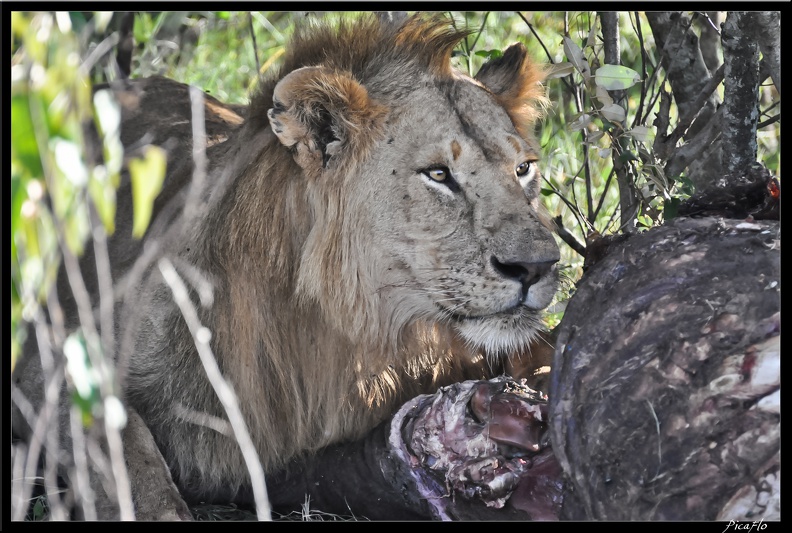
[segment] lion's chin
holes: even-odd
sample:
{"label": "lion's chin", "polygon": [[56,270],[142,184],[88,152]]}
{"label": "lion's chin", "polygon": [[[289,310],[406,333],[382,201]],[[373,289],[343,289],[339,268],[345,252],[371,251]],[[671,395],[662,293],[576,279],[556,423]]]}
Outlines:
{"label": "lion's chin", "polygon": [[518,309],[486,316],[459,318],[454,324],[455,328],[470,347],[483,350],[487,355],[507,355],[527,347],[535,338],[542,327],[542,323],[537,313],[524,307]]}

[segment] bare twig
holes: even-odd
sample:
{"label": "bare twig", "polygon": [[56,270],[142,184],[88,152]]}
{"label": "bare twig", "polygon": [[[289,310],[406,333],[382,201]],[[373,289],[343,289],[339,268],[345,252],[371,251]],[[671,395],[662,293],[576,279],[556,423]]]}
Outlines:
{"label": "bare twig", "polygon": [[647,71],[646,66],[648,59],[644,45],[643,35],[642,33],[640,21],[640,16],[638,12],[634,12],[635,20],[633,26],[637,34],[641,56],[641,81],[641,91],[639,103],[637,107],[635,116],[631,126],[633,128],[642,123],[643,108],[647,92]]}
{"label": "bare twig", "polygon": [[586,249],[585,245],[581,243],[563,226],[562,217],[559,215],[553,218],[554,223],[557,233],[562,240],[580,255],[584,258],[586,255]]}
{"label": "bare twig", "polygon": [[485,12],[482,24],[478,32],[477,33],[472,45],[470,45],[469,49],[471,52],[474,50],[477,43],[486,25],[486,22],[490,14],[489,10],[488,12]]}
{"label": "bare twig", "polygon": [[[589,224],[592,224],[594,220],[593,213],[593,200],[592,191],[593,187],[591,178],[591,174],[589,162],[589,150],[587,140],[588,140],[587,129],[581,128],[581,137],[582,141],[581,145],[583,153],[583,166],[587,205],[587,214],[586,219]],[[582,113],[584,109],[582,91],[582,87],[578,86],[575,91],[575,102],[578,113]]]}
{"label": "bare twig", "polygon": [[[620,123],[614,123],[614,128],[610,135],[612,139],[612,161],[619,191],[619,202],[621,213],[621,226],[627,233],[634,230],[634,218],[637,213],[638,206],[636,201],[634,176],[629,165],[624,161],[622,157],[627,148],[626,138],[622,135],[624,129]],[[599,12],[602,23],[604,58],[606,64],[621,65],[619,29],[619,16],[617,12]],[[623,105],[624,94],[623,90],[610,91],[616,104]],[[596,217],[596,212],[592,212],[592,217]]]}
{"label": "bare twig", "polygon": [[255,33],[253,25],[253,16],[251,12],[248,15],[249,28],[251,36],[254,54],[256,65],[256,71],[260,74],[261,70],[261,66],[259,58],[257,45]]}
{"label": "bare twig", "polygon": [[21,520],[25,515],[28,507],[27,502],[25,486],[27,484],[33,485],[33,479],[29,479],[25,477],[25,466],[26,458],[29,457],[26,446],[22,443],[12,444],[11,450],[12,452],[12,458],[11,467],[12,471],[11,488],[11,513],[12,519]]}
{"label": "bare twig", "polygon": [[[23,475],[24,479],[32,479],[36,474],[39,455],[44,444],[45,436],[48,432],[47,430],[58,426],[51,421],[57,418],[57,412],[59,395],[63,382],[63,367],[59,365],[58,371],[53,373],[55,378],[49,380],[45,385],[44,402],[33,427]],[[32,493],[33,485],[23,485],[19,489],[17,501],[25,502],[29,500]],[[13,521],[19,521],[23,519],[27,509],[25,505],[20,505],[15,508],[15,514],[11,516]],[[52,509],[60,516],[61,512],[56,509]],[[59,499],[55,498],[57,506]],[[53,488],[58,488],[56,483]],[[51,455],[55,455],[54,449]]]}
{"label": "bare twig", "polygon": [[615,167],[612,167],[609,173],[602,191],[597,205],[594,212],[595,219],[599,217],[599,214],[602,209],[605,200],[607,195],[608,190],[612,181],[613,176],[615,175]]}
{"label": "bare twig", "polygon": [[114,336],[114,308],[113,285],[109,254],[107,244],[107,236],[104,225],[99,219],[95,206],[90,202],[89,210],[92,233],[98,285],[102,352],[108,355],[114,354],[115,349]]}
{"label": "bare twig", "polygon": [[184,209],[183,216],[193,218],[199,216],[198,207],[205,188],[207,164],[206,149],[204,92],[191,85],[190,92],[193,144],[192,154],[194,165],[191,185]]}
{"label": "bare twig", "polygon": [[196,310],[190,299],[186,286],[169,259],[163,257],[158,262],[159,269],[165,281],[172,291],[174,300],[178,306],[192,335],[197,350],[207,376],[226,412],[250,474],[251,482],[259,520],[271,520],[271,514],[265,481],[264,472],[255,447],[240,409],[236,395],[223,377],[209,343],[211,332],[201,324]]}
{"label": "bare twig", "polygon": [[79,68],[80,70],[80,77],[89,77],[92,68],[104,56],[112,51],[119,40],[119,34],[114,32],[103,40],[94,48],[86,59],[82,63]]}
{"label": "bare twig", "polygon": [[760,129],[770,125],[776,122],[780,121],[781,115],[780,113],[762,122],[757,125],[757,129]]}
{"label": "bare twig", "polygon": [[[100,374],[99,385],[100,393],[103,403],[107,406],[108,399],[114,396],[110,363],[103,355],[97,344],[99,337],[91,308],[90,297],[84,282],[77,259],[71,251],[66,243],[61,224],[56,223],[57,232],[63,259],[63,264],[77,304],[78,315],[85,335],[88,354],[92,365]],[[118,424],[108,416],[104,416],[104,425],[107,441],[112,462],[112,469],[115,481],[121,520],[134,520],[134,507],[132,503],[131,487],[123,454],[123,448]],[[108,298],[111,303],[113,298]]]}
{"label": "bare twig", "polygon": [[[114,394],[110,361],[103,356],[100,338],[93,315],[91,300],[76,257],[66,242],[65,225],[54,210],[53,212],[54,226],[63,264],[77,307],[77,313],[86,341],[88,355],[93,367],[99,374],[99,390],[103,403]],[[104,426],[113,462],[113,470],[120,509],[121,520],[134,520],[134,511],[131,495],[131,491],[122,449],[119,429],[113,420],[104,416]],[[45,482],[48,487],[58,487],[54,469],[58,464],[56,452],[59,442],[57,424],[48,431],[47,449],[52,458],[45,470]],[[30,110],[36,138],[40,153],[47,153],[46,130],[44,119],[38,106],[31,105]],[[105,292],[105,301],[112,303],[113,299],[107,297],[109,270],[105,248],[105,259],[97,258],[99,271],[101,290]],[[55,497],[49,502],[55,519],[65,519],[66,514],[60,507],[59,499]],[[50,191],[55,189],[51,170],[42,157],[45,172],[44,177]],[[90,71],[92,58],[101,57],[95,49],[93,54],[80,67],[86,73]],[[39,333],[39,328],[37,323],[37,333],[40,349],[45,335]],[[59,395],[55,394],[52,399],[55,403],[53,410],[58,411]],[[115,41],[108,37],[103,43]],[[46,366],[43,359],[42,366]],[[114,34],[116,41],[118,36]]]}
{"label": "bare twig", "polygon": [[688,109],[688,110],[679,120],[675,129],[664,141],[673,146],[686,134],[688,129],[694,120],[699,116],[711,94],[713,93],[724,79],[724,65],[721,65],[715,72],[703,88],[701,92]]}
{"label": "bare twig", "polygon": [[[555,63],[552,56],[533,26],[523,15],[521,12],[516,12],[519,17],[524,21],[529,28],[531,32],[537,40],[547,56],[550,64],[554,64]],[[565,77],[560,79],[570,91],[573,89],[569,81]]]}
{"label": "bare twig", "polygon": [[73,406],[70,411],[70,425],[72,440],[72,449],[75,467],[75,490],[78,502],[82,505],[83,517],[86,520],[92,521],[97,519],[94,492],[90,484],[89,468],[86,453],[86,448],[82,426],[81,415],[78,408]]}

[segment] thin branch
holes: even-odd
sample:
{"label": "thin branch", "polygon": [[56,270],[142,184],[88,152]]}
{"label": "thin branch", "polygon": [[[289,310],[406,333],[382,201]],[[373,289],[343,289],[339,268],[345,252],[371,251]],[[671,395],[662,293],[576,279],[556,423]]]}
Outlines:
{"label": "thin branch", "polygon": [[472,44],[469,48],[470,51],[473,51],[479,39],[483,32],[484,28],[485,28],[487,19],[490,14],[489,10],[488,12],[485,12],[482,24],[479,30],[476,35],[476,37]]}
{"label": "thin branch", "polygon": [[255,447],[240,409],[236,394],[223,377],[209,343],[212,333],[201,324],[196,310],[190,299],[187,288],[171,262],[163,256],[157,263],[163,278],[170,288],[174,299],[179,308],[191,334],[203,367],[210,382],[225,410],[249,472],[259,520],[271,520],[271,511],[265,481],[264,472]]}
{"label": "thin branch", "polygon": [[[64,376],[62,363],[59,367],[60,372],[55,373],[61,379],[51,379],[45,384],[44,403],[33,427],[24,470],[24,478],[28,479],[33,478],[36,474],[39,456],[45,440],[44,436],[52,427],[57,427],[57,423],[53,424],[52,420],[57,418],[57,407]],[[33,485],[26,485],[21,488],[18,499],[25,503],[31,497]],[[24,505],[19,505],[15,510],[12,521],[19,521],[23,520],[28,507]]]}
{"label": "thin branch", "polygon": [[760,113],[760,117],[763,116],[768,115],[770,110],[771,110],[780,105],[780,101],[776,101],[766,108],[765,109],[765,110]]}
{"label": "thin branch", "polygon": [[645,99],[647,94],[647,71],[646,66],[648,59],[645,48],[644,43],[639,16],[639,12],[634,12],[635,20],[633,24],[637,34],[641,56],[641,78],[642,82],[641,87],[641,91],[639,103],[637,107],[635,116],[631,126],[631,130],[643,122],[641,121],[643,112]]}
{"label": "thin branch", "polygon": [[557,233],[561,239],[582,257],[586,257],[586,246],[578,241],[563,225],[561,214],[552,219],[553,220]]}
{"label": "thin branch", "polygon": [[254,30],[252,17],[254,16],[250,12],[248,15],[249,28],[252,40],[252,44],[253,48],[256,65],[256,69],[257,73],[261,74],[261,66],[259,58],[255,32]]}
{"label": "thin branch", "polygon": [[119,33],[114,32],[99,43],[82,63],[79,67],[79,77],[89,78],[93,66],[106,55],[112,51],[119,40]]}
{"label": "thin branch", "polygon": [[[555,64],[552,56],[543,42],[541,38],[537,33],[532,24],[518,11],[517,14],[526,24],[529,28],[531,32],[537,40],[547,56],[550,64]],[[569,81],[564,76],[561,80],[565,85],[570,92],[573,88]]]}
{"label": "thin branch", "polygon": [[[575,203],[570,201],[562,194],[560,190],[553,185],[547,178],[543,177],[543,179],[550,188],[554,194],[556,194],[569,209],[570,211],[576,219],[579,227],[581,228],[581,232],[586,234],[588,222]],[[574,187],[572,187],[573,193],[574,195]],[[578,174],[581,173],[579,169]]]}
{"label": "thin branch", "polygon": [[[99,388],[102,401],[114,395],[110,367],[102,354],[100,337],[96,327],[89,294],[76,257],[67,244],[65,232],[65,225],[56,212],[52,212],[58,246],[71,290],[77,307],[77,313],[86,341],[87,352],[92,366],[99,374]],[[122,520],[134,520],[134,508],[132,503],[131,490],[121,447],[120,430],[109,417],[105,417],[104,424],[112,456],[116,459],[113,464],[114,480]],[[48,430],[47,446],[48,462],[45,470],[46,486],[57,487],[56,473],[53,469],[59,464],[55,450],[59,449],[58,423]],[[45,137],[47,130],[41,108],[36,105],[30,105],[30,111],[37,143],[41,154],[47,153],[47,143]],[[53,183],[53,176],[46,157],[41,157],[44,171],[44,178],[49,190],[57,190]],[[56,495],[50,503],[54,519],[65,519],[65,513],[60,507],[60,500]],[[40,349],[49,343],[45,341],[46,333],[40,333],[41,322],[37,322],[37,335]],[[56,394],[52,400],[56,404],[52,408],[57,412],[60,395]],[[83,68],[89,63],[86,59]],[[42,360],[43,368],[46,363]]]}
{"label": "thin branch", "polygon": [[757,129],[760,129],[770,125],[776,122],[780,121],[781,115],[780,113],[771,118],[762,122],[757,125]]}
{"label": "thin branch", "polygon": [[[585,128],[581,128],[581,135],[582,140],[581,147],[583,151],[583,166],[587,205],[587,220],[589,224],[593,223],[593,205],[592,188],[593,188],[589,163],[589,150],[587,142],[588,135]],[[582,88],[577,86],[575,93],[575,102],[578,113],[582,112],[584,108],[582,98]]]}
{"label": "thin branch", "polygon": [[603,190],[601,194],[596,208],[594,212],[595,220],[598,218],[603,205],[610,185],[615,174],[615,168],[612,166],[611,170],[608,175]]}
{"label": "thin branch", "polygon": [[687,113],[681,117],[675,129],[668,137],[669,141],[674,145],[683,137],[694,120],[699,116],[711,94],[716,90],[718,86],[724,79],[725,64],[722,64],[708,81],[706,85],[702,88],[700,93],[690,106]]}
{"label": "thin branch", "polygon": [[183,215],[194,220],[200,216],[198,206],[205,189],[207,162],[206,149],[204,93],[198,88],[191,86],[190,91],[193,145],[192,154],[194,164],[191,184],[184,210]]}
{"label": "thin branch", "polygon": [[97,519],[94,492],[90,484],[90,479],[88,463],[86,453],[86,447],[82,425],[82,418],[79,410],[75,405],[70,410],[70,430],[72,438],[72,449],[75,467],[75,475],[76,481],[74,489],[78,500],[81,504],[83,512],[83,518],[87,521],[93,521]]}

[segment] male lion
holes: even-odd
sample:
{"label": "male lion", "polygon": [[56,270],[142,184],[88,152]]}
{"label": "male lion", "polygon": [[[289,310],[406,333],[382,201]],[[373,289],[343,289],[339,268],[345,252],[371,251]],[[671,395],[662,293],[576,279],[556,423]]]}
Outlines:
{"label": "male lion", "polygon": [[[189,190],[194,170],[188,130],[166,113],[178,113],[173,106],[161,106],[169,129],[154,131],[148,139],[171,149],[164,199],[158,200],[154,221],[141,245],[128,236],[130,200],[119,193],[119,228],[111,243],[115,276],[126,274],[140,250],[155,243],[186,279],[199,273],[213,285],[211,305],[198,304],[198,289],[193,294],[200,322],[211,334],[210,346],[222,373],[235,392],[252,439],[266,472],[275,472],[294,457],[363,436],[411,397],[464,378],[483,378],[499,370],[498,359],[516,353],[528,354],[541,326],[540,314],[555,295],[559,252],[540,203],[539,146],[531,133],[545,101],[541,69],[529,60],[522,44],[512,46],[472,78],[450,68],[451,51],[464,36],[439,16],[412,16],[400,24],[386,24],[372,16],[339,25],[315,25],[297,31],[279,73],[260,84],[243,119],[214,100],[206,100],[205,112],[225,126],[206,153],[205,191]],[[228,418],[205,373],[192,334],[156,261],[137,286],[128,288],[117,322],[118,365],[125,370],[125,398],[148,425],[183,495],[190,501],[231,500],[251,483],[238,443],[210,421]],[[122,137],[126,146],[139,145],[153,115],[145,109],[149,80],[132,80],[117,91],[124,108]],[[166,200],[185,198],[184,219],[163,230],[162,218],[176,219]]]}

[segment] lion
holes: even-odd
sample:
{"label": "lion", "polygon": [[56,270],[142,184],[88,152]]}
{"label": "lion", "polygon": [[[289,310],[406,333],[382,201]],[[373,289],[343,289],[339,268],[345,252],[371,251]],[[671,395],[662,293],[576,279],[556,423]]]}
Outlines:
{"label": "lion", "polygon": [[[530,59],[523,44],[512,45],[472,77],[451,68],[451,52],[465,35],[440,15],[416,15],[394,25],[368,15],[350,22],[316,24],[297,29],[278,73],[261,82],[244,112],[206,98],[207,127],[220,124],[219,133],[207,131],[206,167],[194,165],[189,130],[174,119],[159,117],[169,128],[146,138],[171,150],[163,199],[158,199],[153,222],[143,241],[135,242],[124,231],[132,219],[120,220],[110,246],[114,277],[129,276],[133,258],[155,243],[184,278],[204,277],[212,288],[208,304],[197,287],[190,292],[204,336],[225,379],[232,387],[265,472],[276,472],[291,460],[336,443],[360,438],[413,396],[459,380],[497,375],[510,354],[530,355],[542,329],[542,313],[557,292],[559,250],[540,200],[539,145],[532,132],[546,105],[542,67]],[[235,437],[209,422],[228,418],[203,369],[194,336],[156,261],[127,290],[117,315],[116,348],[127,403],[144,419],[186,501],[232,501],[251,482]],[[125,111],[121,137],[127,149],[141,144],[153,115],[138,108],[147,80],[130,80],[117,92]],[[204,190],[189,190],[194,174],[203,173]],[[132,217],[123,195],[119,193],[119,216]],[[183,212],[179,220],[171,206],[176,200]]]}

